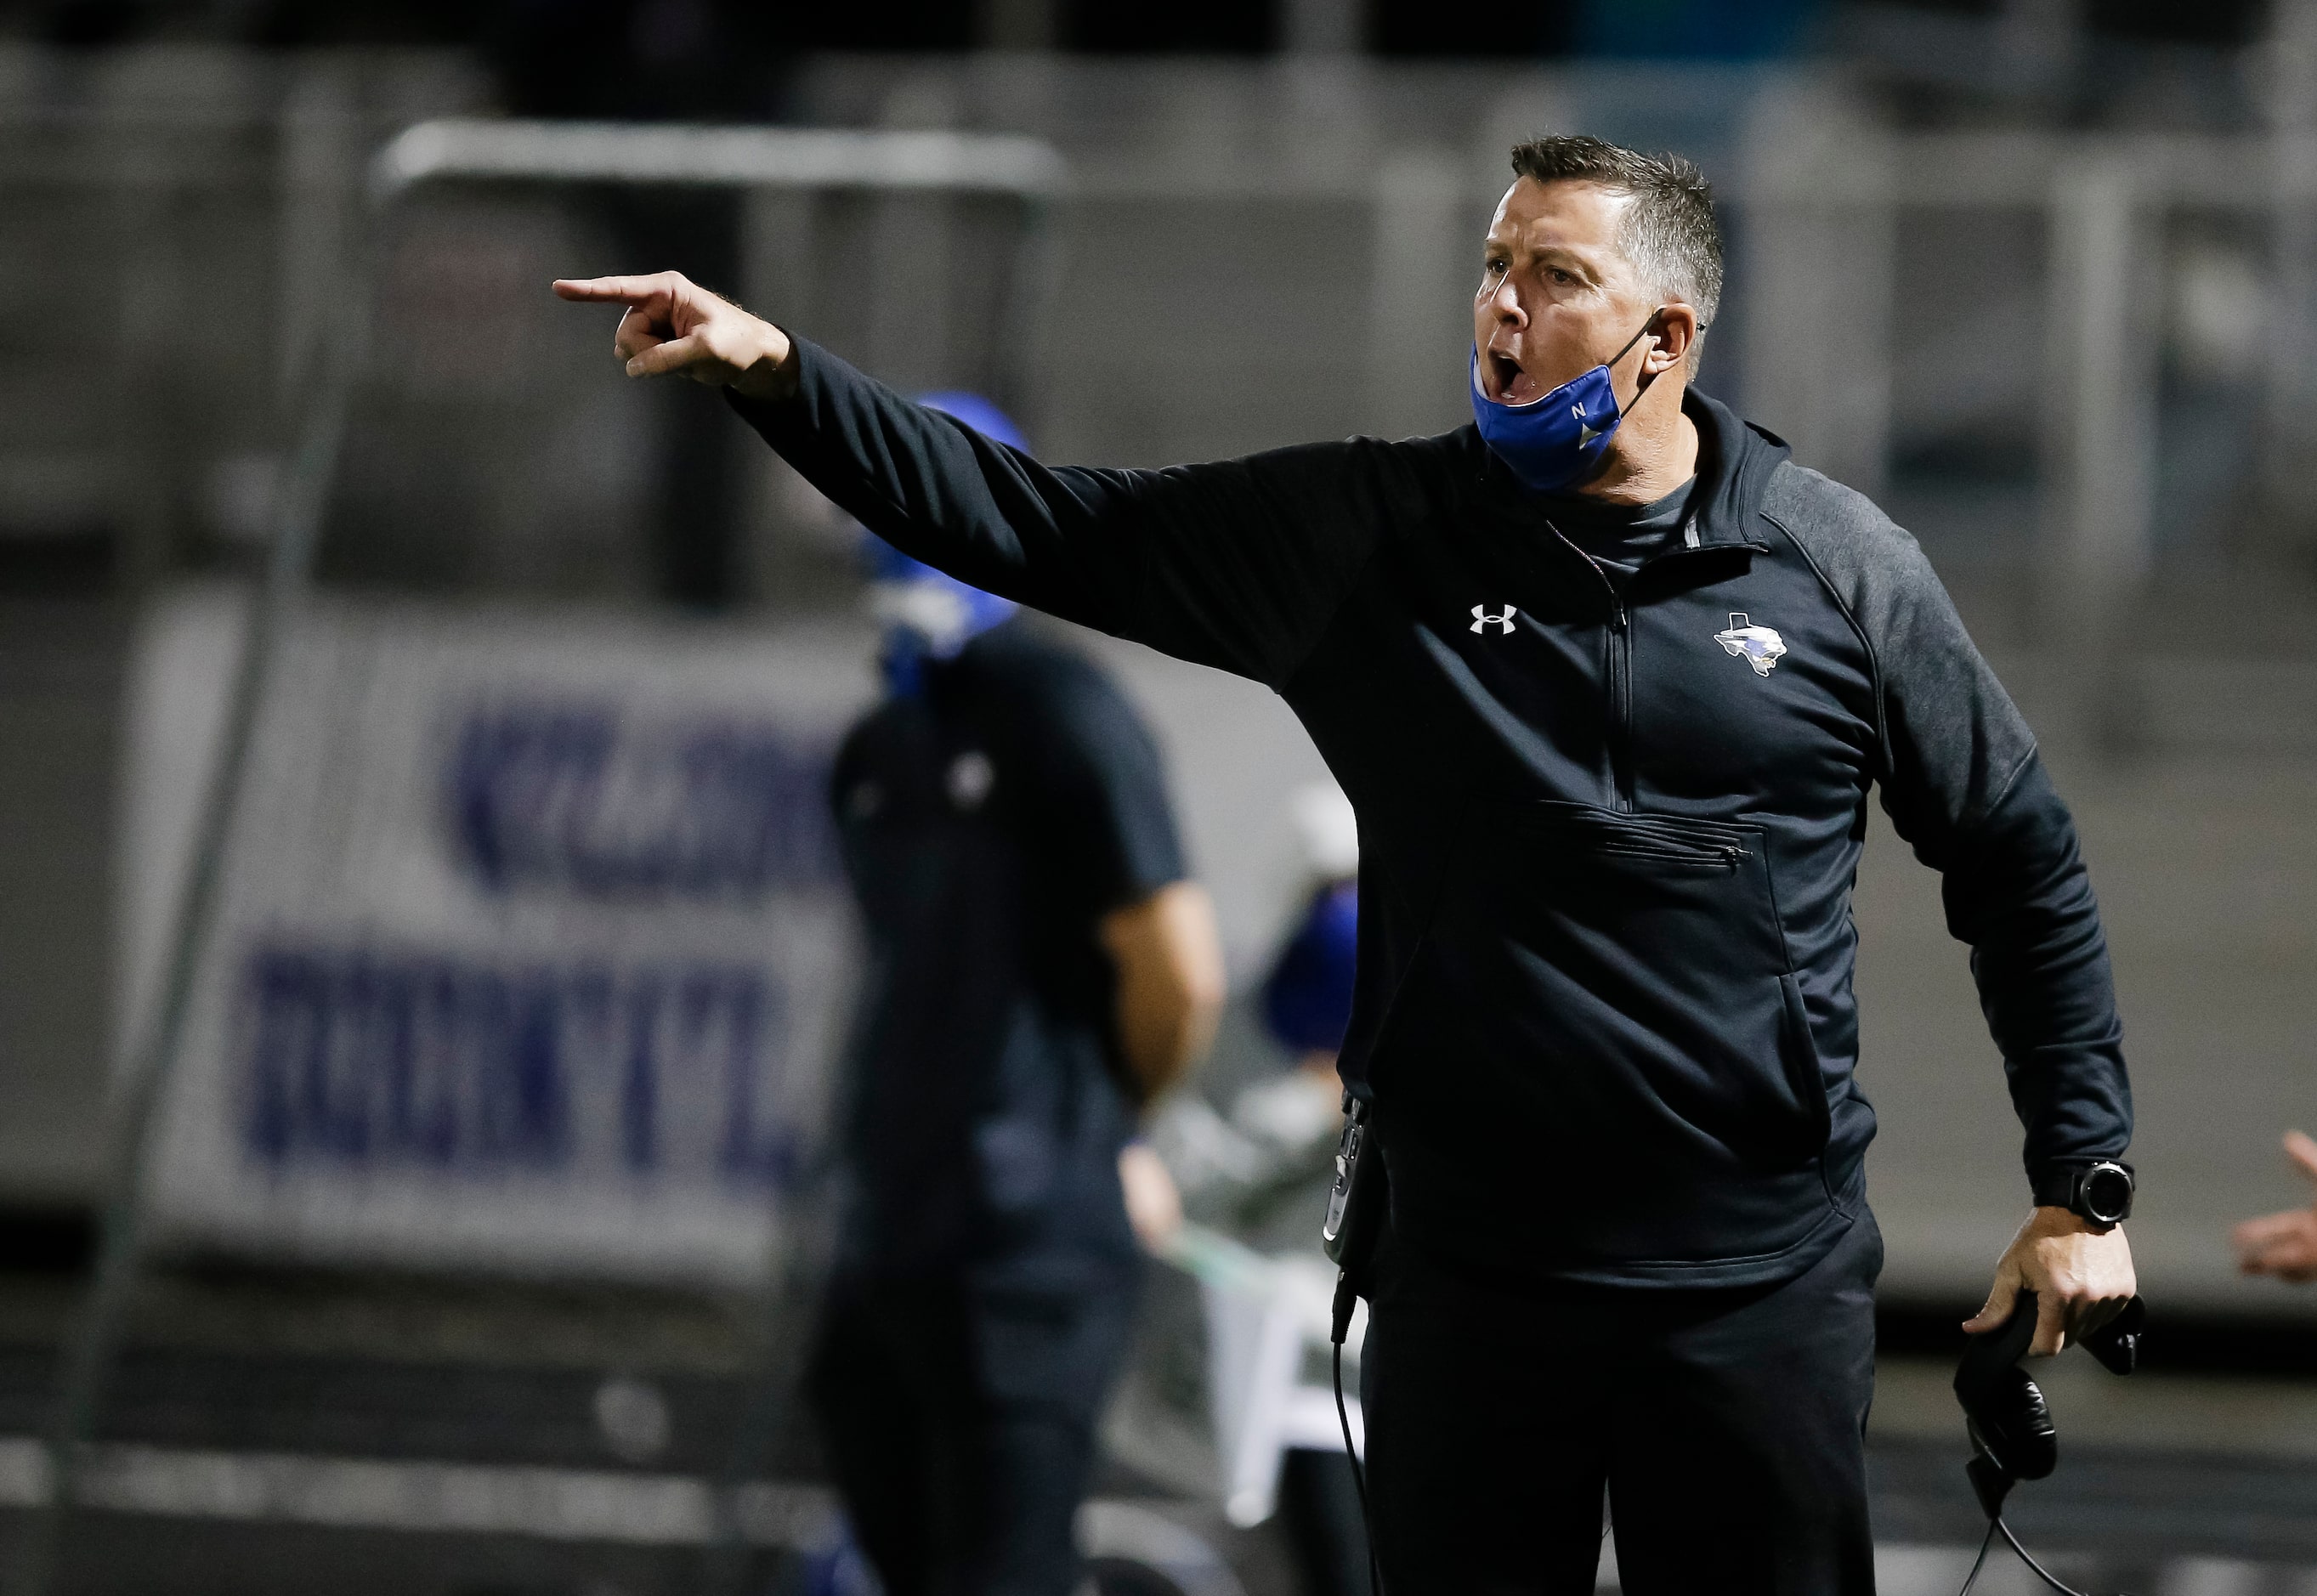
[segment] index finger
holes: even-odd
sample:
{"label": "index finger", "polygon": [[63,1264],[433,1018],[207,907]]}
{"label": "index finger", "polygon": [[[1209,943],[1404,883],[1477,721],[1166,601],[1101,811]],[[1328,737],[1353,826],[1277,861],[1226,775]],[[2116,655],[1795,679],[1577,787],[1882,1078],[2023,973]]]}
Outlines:
{"label": "index finger", "polygon": [[2286,1131],[2282,1146],[2288,1155],[2306,1175],[2317,1180],[2317,1141],[2298,1129]]}
{"label": "index finger", "polygon": [[586,280],[557,280],[550,285],[556,296],[573,301],[639,303],[666,292],[669,285],[659,276],[611,276]]}
{"label": "index finger", "polygon": [[2231,1231],[2232,1242],[2241,1249],[2264,1244],[2273,1238],[2292,1232],[2303,1210],[2289,1210],[2285,1212],[2252,1217],[2240,1222]]}

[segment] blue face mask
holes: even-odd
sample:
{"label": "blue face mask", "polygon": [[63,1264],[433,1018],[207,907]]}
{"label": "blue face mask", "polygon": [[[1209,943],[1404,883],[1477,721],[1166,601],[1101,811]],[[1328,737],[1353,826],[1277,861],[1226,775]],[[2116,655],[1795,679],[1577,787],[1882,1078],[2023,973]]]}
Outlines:
{"label": "blue face mask", "polygon": [[1482,388],[1478,348],[1472,352],[1471,374],[1472,405],[1478,430],[1491,450],[1524,486],[1541,493],[1557,493],[1588,478],[1598,467],[1623,416],[1612,386],[1611,369],[1646,335],[1662,310],[1661,307],[1616,354],[1537,399],[1516,406],[1490,398]]}
{"label": "blue face mask", "polygon": [[907,698],[922,691],[927,664],[955,657],[969,641],[1014,616],[1017,606],[925,566],[879,540],[872,539],[872,611],[885,626],[879,663],[890,692]]}

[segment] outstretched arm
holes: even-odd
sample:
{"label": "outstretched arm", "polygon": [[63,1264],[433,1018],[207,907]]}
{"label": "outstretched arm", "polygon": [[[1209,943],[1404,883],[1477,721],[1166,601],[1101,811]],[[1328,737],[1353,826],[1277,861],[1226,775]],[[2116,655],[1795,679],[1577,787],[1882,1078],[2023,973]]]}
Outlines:
{"label": "outstretched arm", "polygon": [[1366,441],[1285,450],[1244,459],[1157,471],[1051,468],[890,391],[826,352],[672,273],[556,283],[562,298],[624,306],[614,348],[631,376],[682,375],[727,389],[738,412],[814,486],[894,546],[980,588],[1183,657],[1281,686],[1311,650],[1375,547],[1393,504],[1409,501],[1388,446]]}

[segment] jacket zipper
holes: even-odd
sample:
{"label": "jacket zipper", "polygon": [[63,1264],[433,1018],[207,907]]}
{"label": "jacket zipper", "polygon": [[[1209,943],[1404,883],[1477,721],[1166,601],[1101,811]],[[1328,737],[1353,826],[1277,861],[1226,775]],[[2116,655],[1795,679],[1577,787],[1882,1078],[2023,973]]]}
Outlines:
{"label": "jacket zipper", "polygon": [[1729,871],[1735,870],[1748,856],[1747,851],[1732,845],[1686,847],[1638,843],[1621,841],[1599,846],[1591,851],[1599,858],[1623,858],[1694,868]]}
{"label": "jacket zipper", "polygon": [[[1617,810],[1633,813],[1636,803],[1633,752],[1634,744],[1633,629],[1624,591],[1609,573],[1586,557],[1609,590],[1611,605],[1610,633],[1610,753]],[[1689,543],[1644,560],[1627,581],[1627,588],[1652,566],[1707,551],[1705,545]],[[1767,551],[1767,545],[1748,544],[1758,551]]]}
{"label": "jacket zipper", "polygon": [[1634,783],[1631,760],[1633,742],[1632,628],[1623,597],[1612,583],[1608,646],[1609,709],[1608,724],[1609,753],[1617,810],[1631,813],[1634,807]]}
{"label": "jacket zipper", "polygon": [[[1620,584],[1603,567],[1557,528],[1546,523],[1558,539],[1601,580],[1609,600],[1606,671],[1609,700],[1606,736],[1616,810],[1629,814],[1635,811],[1635,781],[1632,756],[1633,743],[1633,668],[1631,620]],[[1653,565],[1733,546],[1686,545],[1644,561],[1631,580],[1636,580]],[[1766,553],[1767,546],[1749,541],[1740,546]]]}
{"label": "jacket zipper", "polygon": [[1729,870],[1737,869],[1750,854],[1737,837],[1689,834],[1693,828],[1677,821],[1658,821],[1638,814],[1629,822],[1605,821],[1579,828],[1587,851],[1597,855]]}
{"label": "jacket zipper", "polygon": [[1607,708],[1605,734],[1616,810],[1631,813],[1635,806],[1630,762],[1631,729],[1631,654],[1629,617],[1619,585],[1601,565],[1548,522],[1554,537],[1602,583],[1610,610],[1605,642]]}

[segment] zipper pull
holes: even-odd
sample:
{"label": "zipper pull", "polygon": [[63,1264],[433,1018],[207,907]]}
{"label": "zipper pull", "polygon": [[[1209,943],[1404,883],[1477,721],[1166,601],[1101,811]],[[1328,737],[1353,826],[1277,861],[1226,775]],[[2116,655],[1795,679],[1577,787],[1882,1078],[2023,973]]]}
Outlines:
{"label": "zipper pull", "polygon": [[1622,633],[1626,629],[1628,616],[1621,597],[1613,593],[1610,626],[1612,630]]}

